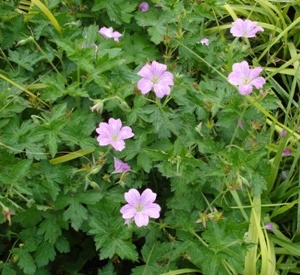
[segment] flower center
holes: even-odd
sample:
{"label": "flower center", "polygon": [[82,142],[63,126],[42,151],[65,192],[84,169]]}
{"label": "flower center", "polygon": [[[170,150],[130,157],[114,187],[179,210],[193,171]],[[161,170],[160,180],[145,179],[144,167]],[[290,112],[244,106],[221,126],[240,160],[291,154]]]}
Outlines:
{"label": "flower center", "polygon": [[137,212],[142,212],[144,208],[144,206],[143,205],[139,203],[139,204],[136,205],[135,208]]}
{"label": "flower center", "polygon": [[151,78],[151,82],[154,84],[158,84],[159,81],[159,77],[155,76],[152,76]]}
{"label": "flower center", "polygon": [[248,31],[247,30],[243,30],[243,32],[242,32],[244,37],[247,37],[248,35]]}
{"label": "flower center", "polygon": [[118,134],[113,134],[110,136],[111,140],[116,141],[120,140],[119,139],[119,138]]}
{"label": "flower center", "polygon": [[251,81],[249,78],[246,77],[242,79],[243,86],[244,85],[249,85]]}

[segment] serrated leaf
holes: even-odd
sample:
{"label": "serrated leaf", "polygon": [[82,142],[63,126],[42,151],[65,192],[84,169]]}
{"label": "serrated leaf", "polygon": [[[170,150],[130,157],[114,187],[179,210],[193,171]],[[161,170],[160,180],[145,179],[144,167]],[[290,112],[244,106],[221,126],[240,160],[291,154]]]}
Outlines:
{"label": "serrated leaf", "polygon": [[61,220],[61,216],[57,213],[56,215],[48,214],[46,215],[46,219],[41,222],[38,229],[37,234],[42,235],[44,235],[44,239],[50,243],[50,244],[54,244],[58,238],[62,233],[62,228],[66,228],[66,224]]}
{"label": "serrated leaf", "polygon": [[13,166],[11,177],[11,183],[15,183],[19,181],[21,179],[25,177],[28,173],[30,169],[32,161],[30,160],[22,160]]}
{"label": "serrated leaf", "polygon": [[34,207],[26,209],[26,211],[20,212],[18,214],[15,218],[16,221],[20,223],[23,227],[32,227],[39,223],[40,222],[42,218],[40,215],[40,212],[35,208]]}
{"label": "serrated leaf", "polygon": [[158,25],[156,26],[150,27],[148,30],[148,32],[151,37],[151,41],[157,45],[162,41],[166,32],[166,27],[162,25]]}
{"label": "serrated leaf", "polygon": [[54,249],[53,245],[47,242],[44,242],[40,244],[35,254],[35,260],[37,264],[38,267],[41,267],[47,265],[49,262],[54,260],[55,258],[56,253]]}
{"label": "serrated leaf", "polygon": [[17,274],[15,270],[13,268],[11,263],[3,263],[3,265],[1,267],[2,271],[1,269],[1,275],[15,275]]}
{"label": "serrated leaf", "polygon": [[170,122],[166,120],[166,114],[162,113],[165,112],[157,108],[150,114],[150,120],[153,124],[154,129],[154,133],[157,133],[159,139],[169,138],[171,136],[171,132],[169,128],[169,126]]}
{"label": "serrated leaf", "polygon": [[138,154],[137,159],[137,163],[145,172],[149,173],[152,167],[152,162],[147,153],[142,151],[142,152]]}
{"label": "serrated leaf", "polygon": [[134,261],[137,261],[138,257],[138,252],[137,254],[136,248],[131,242],[122,240],[120,239],[114,239],[112,240],[108,240],[104,243],[102,248],[100,249],[101,257],[106,258],[111,258],[115,255],[117,255],[122,259],[126,259]]}
{"label": "serrated leaf", "polygon": [[24,274],[28,274],[29,275],[34,274],[36,270],[36,266],[34,263],[34,261],[30,253],[28,253],[25,249],[19,248],[14,248],[13,250],[13,254],[16,255],[16,256],[18,260],[18,266],[23,270]]}
{"label": "serrated leaf", "polygon": [[34,70],[34,65],[41,60],[45,58],[44,57],[37,53],[30,53],[29,50],[26,50],[21,52],[15,51],[10,51],[9,49],[9,60],[16,63],[20,66],[24,68],[29,71],[33,72]]}
{"label": "serrated leaf", "polygon": [[80,204],[80,202],[76,200],[72,200],[68,208],[64,213],[63,216],[64,220],[69,221],[67,220],[71,221],[71,226],[77,231],[78,231],[83,221],[88,219],[88,212],[86,208]]}
{"label": "serrated leaf", "polygon": [[68,241],[64,236],[60,236],[57,240],[55,244],[56,249],[61,253],[68,253],[70,250],[70,245]]}

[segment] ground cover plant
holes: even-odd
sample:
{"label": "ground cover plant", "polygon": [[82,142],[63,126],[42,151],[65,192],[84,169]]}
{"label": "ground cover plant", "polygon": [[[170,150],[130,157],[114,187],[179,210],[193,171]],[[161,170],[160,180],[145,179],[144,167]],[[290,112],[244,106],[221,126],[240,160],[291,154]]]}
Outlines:
{"label": "ground cover plant", "polygon": [[154,0],[145,2],[118,0],[73,1],[41,0],[25,1],[5,0],[0,2],[0,185],[1,274],[169,274],[300,274],[300,180],[299,165],[300,149],[299,68],[300,16],[299,1],[290,1]]}

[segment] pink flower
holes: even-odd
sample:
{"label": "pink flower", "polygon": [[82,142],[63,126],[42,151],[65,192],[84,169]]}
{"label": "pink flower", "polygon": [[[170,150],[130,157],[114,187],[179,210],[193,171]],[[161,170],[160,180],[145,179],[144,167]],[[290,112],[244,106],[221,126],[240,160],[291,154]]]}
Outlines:
{"label": "pink flower", "polygon": [[147,12],[149,8],[149,6],[147,2],[143,2],[139,5],[139,9],[143,12]]}
{"label": "pink flower", "polygon": [[122,161],[114,157],[114,166],[115,170],[112,172],[113,174],[126,172],[126,171],[130,170],[131,167],[126,163],[125,163]]}
{"label": "pink flower", "polygon": [[262,68],[258,67],[259,68],[250,69],[248,63],[245,61],[242,62],[233,64],[232,72],[228,75],[228,81],[232,84],[238,86],[238,90],[240,94],[244,95],[249,94],[252,92],[253,86],[257,88],[258,89],[262,88],[265,83],[265,79],[263,77],[259,77],[260,72],[261,74]]}
{"label": "pink flower", "polygon": [[242,120],[239,119],[237,122],[237,125],[240,127],[238,128],[244,129],[244,125]]}
{"label": "pink flower", "polygon": [[166,71],[167,66],[163,64],[153,61],[151,65],[147,64],[144,66],[142,68],[137,74],[143,78],[138,81],[138,89],[141,90],[142,94],[146,94],[149,92],[153,89],[157,97],[161,98],[165,95],[169,95],[170,93],[170,87],[168,86],[174,85],[172,73]]}
{"label": "pink flower", "polygon": [[102,27],[98,32],[105,38],[107,39],[112,38],[117,42],[119,42],[119,38],[122,36],[124,36],[120,33],[115,31],[116,32],[114,32],[112,27],[106,28],[107,27]]}
{"label": "pink flower", "polygon": [[99,128],[96,128],[96,131],[99,135],[97,139],[101,147],[102,146],[111,145],[114,149],[118,151],[122,151],[125,147],[125,144],[124,139],[127,139],[133,137],[132,129],[128,126],[122,127],[122,123],[120,119],[109,118],[108,123],[102,122],[99,124]]}
{"label": "pink flower", "polygon": [[291,156],[292,154],[292,150],[289,148],[284,148],[283,153],[282,151],[282,156]]}
{"label": "pink flower", "polygon": [[287,133],[287,131],[283,129],[279,135],[279,137],[285,137]]}
{"label": "pink flower", "polygon": [[204,38],[200,40],[200,42],[203,46],[204,45],[208,46],[210,42],[208,38]]}
{"label": "pink flower", "polygon": [[159,218],[161,209],[159,205],[153,202],[155,201],[157,195],[149,189],[144,190],[141,195],[136,189],[131,189],[125,193],[124,197],[128,204],[124,205],[120,210],[123,217],[127,223],[133,219],[138,227],[145,226],[149,224],[149,218]]}
{"label": "pink flower", "polygon": [[231,27],[230,32],[234,37],[243,37],[248,38],[255,37],[257,32],[262,31],[264,31],[265,30],[261,27],[257,26],[257,22],[254,22],[248,19],[244,20],[243,20],[239,18],[233,22]]}
{"label": "pink flower", "polygon": [[265,229],[273,232],[274,230],[273,224],[271,223],[269,223],[264,226]]}

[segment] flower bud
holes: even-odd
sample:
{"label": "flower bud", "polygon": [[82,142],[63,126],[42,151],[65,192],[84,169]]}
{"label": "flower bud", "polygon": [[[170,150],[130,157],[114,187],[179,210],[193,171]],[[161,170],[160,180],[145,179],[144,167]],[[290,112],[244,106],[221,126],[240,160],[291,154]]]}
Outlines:
{"label": "flower bud", "polygon": [[139,6],[140,11],[145,12],[147,12],[149,8],[149,6],[147,2],[142,2]]}
{"label": "flower bud", "polygon": [[102,113],[103,109],[103,107],[104,105],[102,100],[94,100],[94,104],[96,104],[91,107],[90,108],[92,112],[96,111],[97,112],[100,114]]}

